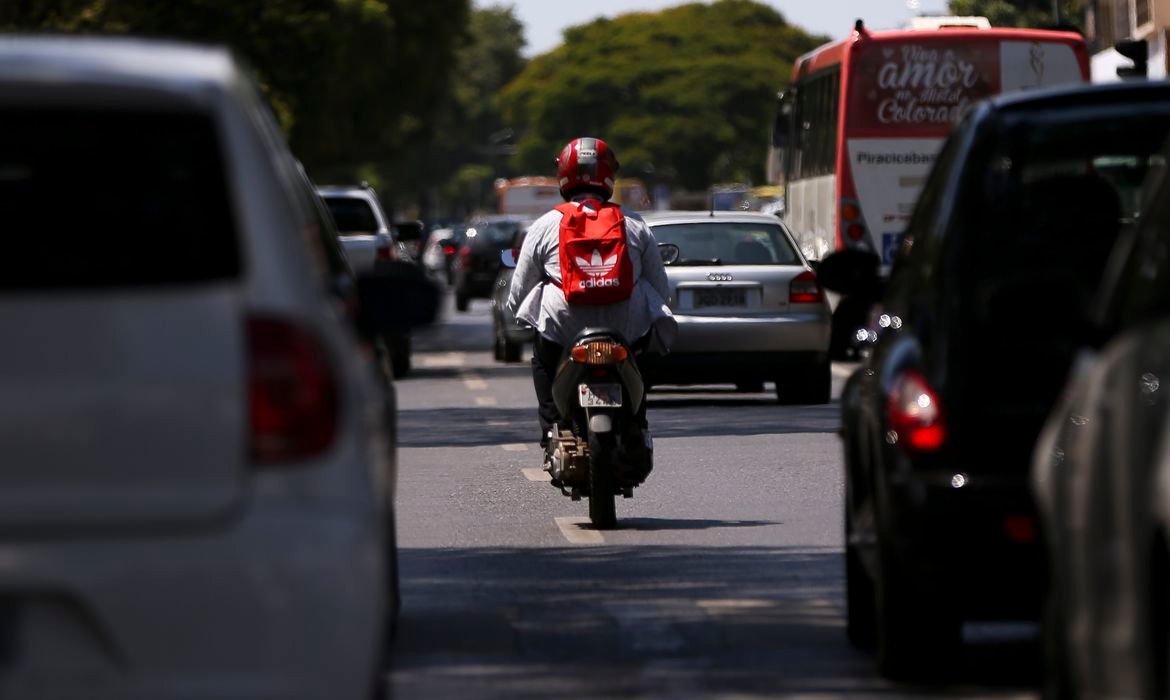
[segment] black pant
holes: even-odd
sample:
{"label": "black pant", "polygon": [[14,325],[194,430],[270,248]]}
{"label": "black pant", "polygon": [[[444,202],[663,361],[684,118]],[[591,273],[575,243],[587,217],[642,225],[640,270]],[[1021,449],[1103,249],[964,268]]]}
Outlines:
{"label": "black pant", "polygon": [[[543,448],[547,445],[549,432],[553,424],[562,422],[553,399],[552,386],[556,371],[565,351],[563,346],[544,337],[538,332],[534,332],[535,339],[532,363],[534,387],[538,403],[538,416],[541,432],[540,444]],[[647,403],[644,398],[634,419],[644,430],[647,426],[646,411]],[[646,358],[635,353],[635,362],[643,372]],[[646,337],[633,344],[634,350],[645,344]]]}

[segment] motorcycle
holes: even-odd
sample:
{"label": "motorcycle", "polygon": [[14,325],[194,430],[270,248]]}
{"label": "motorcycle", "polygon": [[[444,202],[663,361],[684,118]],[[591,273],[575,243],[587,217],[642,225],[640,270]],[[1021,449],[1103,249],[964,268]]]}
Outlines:
{"label": "motorcycle", "polygon": [[[567,346],[553,379],[552,393],[561,421],[553,425],[545,457],[545,469],[549,472],[553,486],[574,501],[589,498],[589,518],[597,529],[616,528],[616,497],[632,498],[634,488],[643,483],[653,468],[653,440],[649,430],[638,420],[647,389],[635,358],[635,350],[616,330],[605,328],[586,328]],[[660,253],[667,264],[678,258],[679,248],[671,244],[659,244]],[[513,268],[519,250],[502,252],[502,262]]]}
{"label": "motorcycle", "polygon": [[639,425],[637,416],[645,395],[645,387],[631,348],[615,330],[602,328],[587,328],[581,332],[568,348],[556,372],[552,387],[553,397],[563,422],[553,426],[546,454],[546,468],[554,485],[575,502],[586,496],[589,500],[589,516],[596,529],[613,529],[616,525],[615,496],[632,497],[634,488],[642,483],[653,468],[653,442],[649,430]]}

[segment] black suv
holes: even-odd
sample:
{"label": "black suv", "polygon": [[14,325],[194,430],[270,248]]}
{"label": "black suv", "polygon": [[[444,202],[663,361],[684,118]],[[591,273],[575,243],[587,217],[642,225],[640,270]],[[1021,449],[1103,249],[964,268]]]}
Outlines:
{"label": "black suv", "polygon": [[511,247],[513,239],[519,231],[526,229],[531,220],[524,217],[505,215],[498,215],[483,218],[470,222],[465,232],[454,263],[453,286],[456,310],[466,311],[472,298],[491,298],[501,265],[500,258],[501,251]]}
{"label": "black suv", "polygon": [[847,383],[842,396],[842,429],[846,469],[845,519],[847,542],[848,632],[855,645],[875,645],[880,669],[886,676],[903,677],[941,669],[958,649],[962,621],[974,619],[1035,619],[1039,617],[1044,559],[1037,541],[1035,509],[1027,484],[1031,454],[1040,428],[1059,393],[1087,322],[1087,309],[1115,239],[1135,213],[1142,180],[1170,125],[1170,86],[1162,84],[1117,84],[1005,95],[978,105],[950,135],[917,202],[900,256],[884,291],[876,278],[878,260],[865,254],[843,253],[825,258],[817,275],[826,287],[879,300],[879,334],[869,357]]}

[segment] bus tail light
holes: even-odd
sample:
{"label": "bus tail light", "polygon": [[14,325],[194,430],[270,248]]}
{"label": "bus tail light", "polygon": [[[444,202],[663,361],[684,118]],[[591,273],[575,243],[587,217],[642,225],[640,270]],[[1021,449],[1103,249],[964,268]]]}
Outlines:
{"label": "bus tail light", "polygon": [[909,370],[901,374],[894,382],[887,404],[887,415],[890,427],[897,437],[897,443],[905,453],[912,454],[938,451],[946,440],[946,428],[941,404],[936,392],[920,372]]}
{"label": "bus tail light", "polygon": [[864,240],[867,233],[859,203],[852,200],[843,200],[841,207],[841,216],[842,228],[846,237],[851,241],[856,242],[860,242]]}
{"label": "bus tail light", "polygon": [[811,271],[807,270],[794,277],[790,283],[790,288],[789,303],[816,303],[822,301],[823,296],[815,274]]}

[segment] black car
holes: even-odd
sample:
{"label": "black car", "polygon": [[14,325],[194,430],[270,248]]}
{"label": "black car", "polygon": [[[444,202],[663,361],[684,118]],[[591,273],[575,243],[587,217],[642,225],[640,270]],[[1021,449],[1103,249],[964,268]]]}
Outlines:
{"label": "black car", "polygon": [[846,468],[845,522],[847,539],[848,633],[856,645],[875,645],[880,671],[895,678],[944,668],[961,641],[961,623],[974,619],[1038,619],[1043,588],[1043,563],[1028,475],[1036,438],[1061,389],[1087,321],[1087,311],[1109,253],[1123,226],[1132,219],[1142,179],[1170,124],[1170,86],[1118,84],[1005,95],[977,106],[949,136],[916,204],[902,253],[883,293],[877,280],[877,257],[848,253],[828,257],[818,273],[825,287],[881,300],[879,331],[870,356],[847,383],[842,396],[842,429]]}
{"label": "black car", "polygon": [[1061,399],[1049,416],[1034,453],[1032,477],[1050,574],[1043,628],[1045,697],[1165,698],[1170,690],[1167,662],[1170,643],[1170,457],[1165,438],[1170,432],[1170,397],[1161,378],[1170,378],[1170,176],[1170,144],[1150,160],[1150,173],[1142,187],[1142,204],[1136,225],[1127,229],[1114,249],[1093,306],[1091,324]]}
{"label": "black car", "polygon": [[510,247],[517,232],[526,227],[531,220],[524,217],[501,215],[471,221],[464,233],[462,242],[456,255],[453,284],[456,310],[466,311],[472,298],[490,298],[501,266],[500,251]]}

